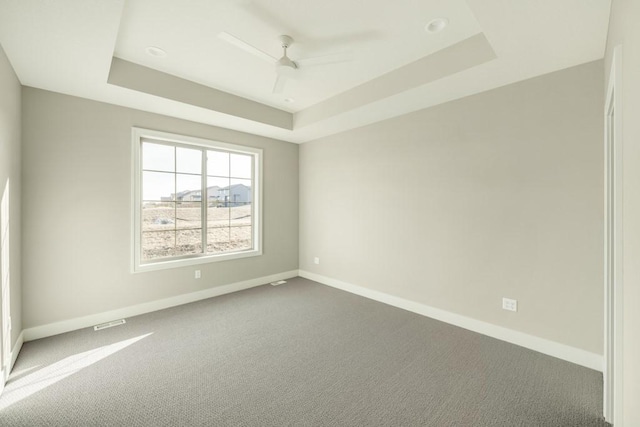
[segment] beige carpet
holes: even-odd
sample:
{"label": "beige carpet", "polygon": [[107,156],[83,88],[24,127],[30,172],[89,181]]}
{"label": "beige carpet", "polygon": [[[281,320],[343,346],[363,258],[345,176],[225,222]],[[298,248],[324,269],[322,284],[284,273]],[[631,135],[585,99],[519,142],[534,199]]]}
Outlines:
{"label": "beige carpet", "polygon": [[605,426],[601,413],[602,375],[595,371],[299,278],[277,287],[266,286],[128,319],[125,325],[96,332],[88,329],[25,343],[0,402],[0,425],[21,426],[532,426]]}

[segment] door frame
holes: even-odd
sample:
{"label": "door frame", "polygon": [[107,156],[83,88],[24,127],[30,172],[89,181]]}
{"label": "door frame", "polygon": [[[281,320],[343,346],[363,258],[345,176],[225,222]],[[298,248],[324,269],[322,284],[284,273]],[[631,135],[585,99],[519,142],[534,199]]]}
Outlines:
{"label": "door frame", "polygon": [[623,367],[622,363],[623,279],[622,259],[623,253],[623,172],[621,102],[622,93],[621,62],[621,45],[614,48],[605,102],[604,119],[605,128],[604,143],[604,293],[604,355],[603,378],[603,413],[606,421],[617,426],[622,426],[622,391]]}
{"label": "door frame", "polygon": [[10,181],[8,177],[5,184],[1,191],[0,210],[0,310],[1,314],[0,325],[0,394],[4,388],[5,383],[8,378],[11,367],[11,328],[10,305],[11,269],[10,265],[11,261],[10,253],[11,249],[10,240]]}

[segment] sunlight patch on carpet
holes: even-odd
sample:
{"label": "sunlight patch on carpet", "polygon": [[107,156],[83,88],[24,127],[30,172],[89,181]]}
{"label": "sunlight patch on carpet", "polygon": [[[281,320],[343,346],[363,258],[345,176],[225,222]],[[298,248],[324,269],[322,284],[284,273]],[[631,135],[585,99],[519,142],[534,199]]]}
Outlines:
{"label": "sunlight patch on carpet", "polygon": [[10,381],[6,386],[0,398],[0,411],[62,380],[103,359],[153,334],[149,333],[144,335],[114,343],[67,357],[57,362],[14,381]]}

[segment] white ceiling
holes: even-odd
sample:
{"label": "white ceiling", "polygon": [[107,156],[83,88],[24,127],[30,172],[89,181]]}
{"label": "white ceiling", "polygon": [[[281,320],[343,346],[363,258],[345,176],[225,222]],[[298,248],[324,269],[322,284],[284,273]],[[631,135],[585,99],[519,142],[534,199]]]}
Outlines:
{"label": "white ceiling", "polygon": [[[0,0],[0,41],[23,85],[30,86],[295,142],[303,142],[582,63],[600,59],[604,53],[611,0],[342,0]],[[206,96],[235,100],[260,114],[290,115],[293,129],[216,107],[216,102],[190,102],[188,97],[174,97],[130,84],[107,83],[113,56],[137,65],[136,72],[157,71],[171,75],[177,87],[183,87],[187,80],[212,88]],[[270,64],[217,38],[223,30],[278,58],[282,55],[277,35],[290,34],[296,41],[288,52],[292,59],[352,50],[354,61],[299,69],[296,79],[288,82],[282,94],[271,94],[276,71]],[[429,20],[446,16],[451,24],[440,33],[430,34],[423,29]],[[145,54],[147,46],[159,46],[169,54],[163,59]],[[487,53],[471,60],[480,45]],[[296,99],[293,103],[285,103],[284,98]]]}
{"label": "white ceiling", "polygon": [[[431,1],[419,0],[381,1],[359,0],[353,1],[337,0],[295,1],[289,0],[213,1],[137,0],[126,2],[115,51],[117,57],[290,111],[298,111],[480,32],[480,27],[464,0]],[[224,30],[279,59],[283,55],[278,36],[285,33],[296,40],[288,52],[291,58],[312,57],[334,52],[353,51],[354,61],[300,69],[299,79],[288,82],[283,94],[271,94],[275,76],[274,66],[231,45],[217,37]],[[430,36],[423,30],[427,20],[445,15],[452,22],[446,31]],[[168,53],[167,58],[154,58],[145,53],[146,46],[159,46]],[[288,97],[296,99],[292,105],[283,101]]]}

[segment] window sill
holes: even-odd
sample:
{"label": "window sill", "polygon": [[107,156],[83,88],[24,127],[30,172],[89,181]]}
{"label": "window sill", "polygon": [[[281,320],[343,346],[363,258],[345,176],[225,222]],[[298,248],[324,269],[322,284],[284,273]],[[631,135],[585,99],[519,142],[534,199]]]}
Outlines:
{"label": "window sill", "polygon": [[171,260],[152,262],[142,264],[138,263],[133,266],[132,273],[138,273],[177,268],[195,265],[239,259],[253,257],[262,255],[262,251],[255,249],[246,251],[233,253],[213,255],[201,256],[190,258],[175,259]]}

